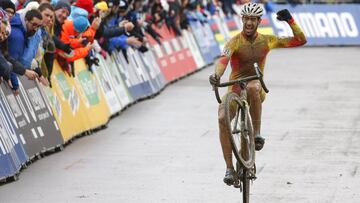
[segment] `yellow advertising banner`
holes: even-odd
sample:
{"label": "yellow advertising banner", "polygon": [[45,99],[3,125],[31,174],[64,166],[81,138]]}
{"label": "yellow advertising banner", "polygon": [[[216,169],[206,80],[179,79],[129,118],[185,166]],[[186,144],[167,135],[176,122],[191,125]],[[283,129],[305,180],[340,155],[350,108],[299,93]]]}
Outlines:
{"label": "yellow advertising banner", "polygon": [[86,114],[84,106],[81,101],[79,93],[75,86],[74,81],[70,76],[61,69],[57,61],[55,59],[53,70],[51,77],[52,88],[46,87],[44,88],[47,96],[49,98],[54,114],[54,116],[59,126],[62,135],[65,142],[66,142],[75,136],[85,131],[90,129],[90,123]]}
{"label": "yellow advertising banner", "polygon": [[103,92],[100,87],[100,85],[95,77],[95,74],[89,71],[87,65],[83,59],[75,61],[74,67],[75,65],[75,73],[76,77],[73,79],[75,86],[77,90],[80,94],[80,101],[81,99],[80,105],[87,115],[89,120],[91,129],[99,127],[107,123],[111,115],[110,110],[108,106]]}

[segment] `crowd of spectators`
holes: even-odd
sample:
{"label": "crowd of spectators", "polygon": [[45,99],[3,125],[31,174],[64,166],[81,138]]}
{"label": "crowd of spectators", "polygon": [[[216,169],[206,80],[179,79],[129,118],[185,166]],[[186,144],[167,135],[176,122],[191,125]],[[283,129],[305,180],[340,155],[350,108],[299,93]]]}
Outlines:
{"label": "crowd of spectators", "polygon": [[[237,14],[233,8],[234,4],[240,5],[248,2],[250,0],[76,0],[0,0],[0,74],[1,80],[6,81],[17,95],[19,90],[18,75],[23,75],[32,80],[37,79],[44,85],[51,87],[50,79],[55,59],[59,62],[60,68],[71,76],[74,76],[74,61],[79,59],[84,58],[90,70],[93,65],[98,65],[97,53],[105,57],[115,50],[122,51],[125,57],[127,47],[132,47],[142,52],[148,52],[148,46],[145,33],[149,34],[157,43],[161,43],[162,33],[158,33],[154,28],[164,25],[176,35],[182,35],[181,29],[189,29],[189,21],[193,20],[205,22],[208,15],[214,15],[221,9],[225,15]],[[309,0],[273,0],[282,3],[305,3]],[[271,11],[273,2],[269,0],[257,0],[264,4],[266,9]],[[328,0],[338,2],[349,0]]]}
{"label": "crowd of spectators", "polygon": [[74,61],[84,58],[90,70],[93,65],[98,65],[97,53],[106,57],[115,50],[121,51],[127,57],[126,51],[128,46],[143,52],[148,52],[148,46],[145,34],[146,32],[160,44],[162,35],[155,30],[153,25],[161,27],[164,23],[175,35],[181,35],[181,28],[186,28],[185,18],[180,16],[184,15],[185,7],[176,0],[163,1],[157,0],[110,0],[104,1],[94,0],[79,0],[75,1],[69,0],[17,0],[0,0],[0,76],[2,81],[6,81],[17,95],[19,88],[18,76],[24,75],[31,80],[37,79],[44,85],[51,87],[50,78],[56,58],[62,70],[74,77]]}

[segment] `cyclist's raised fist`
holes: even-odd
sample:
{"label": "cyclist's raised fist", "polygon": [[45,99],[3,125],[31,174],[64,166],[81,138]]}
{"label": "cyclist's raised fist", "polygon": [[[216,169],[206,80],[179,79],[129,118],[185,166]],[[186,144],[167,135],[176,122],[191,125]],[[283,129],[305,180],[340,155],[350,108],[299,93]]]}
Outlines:
{"label": "cyclist's raised fist", "polygon": [[287,9],[284,9],[277,12],[277,19],[281,21],[289,21],[292,17],[290,13]]}
{"label": "cyclist's raised fist", "polygon": [[218,76],[214,73],[215,74],[210,75],[209,77],[209,81],[211,85],[218,85],[220,81],[220,77]]}

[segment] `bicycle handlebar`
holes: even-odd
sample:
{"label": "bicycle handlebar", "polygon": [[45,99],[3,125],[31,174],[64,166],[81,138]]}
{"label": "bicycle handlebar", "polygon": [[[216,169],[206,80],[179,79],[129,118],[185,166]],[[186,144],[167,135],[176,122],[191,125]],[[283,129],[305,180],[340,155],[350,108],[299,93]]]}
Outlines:
{"label": "bicycle handlebar", "polygon": [[213,88],[214,89],[216,98],[219,104],[222,102],[219,94],[218,87],[224,87],[236,84],[245,83],[252,80],[259,80],[261,84],[262,87],[267,94],[269,91],[266,86],[263,80],[263,74],[259,68],[257,63],[254,63],[254,67],[256,72],[256,75],[251,76],[227,82],[221,83],[217,85],[214,85]]}

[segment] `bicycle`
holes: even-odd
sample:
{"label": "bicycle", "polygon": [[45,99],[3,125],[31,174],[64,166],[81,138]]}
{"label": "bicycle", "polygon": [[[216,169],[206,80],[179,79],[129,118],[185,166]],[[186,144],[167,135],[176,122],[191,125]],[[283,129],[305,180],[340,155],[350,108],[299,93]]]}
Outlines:
{"label": "bicycle", "polygon": [[[233,92],[227,94],[224,101],[225,119],[226,126],[228,127],[229,137],[231,144],[233,153],[237,161],[235,171],[235,180],[233,184],[235,188],[240,188],[240,190],[243,194],[243,203],[249,203],[249,199],[250,181],[256,180],[255,151],[255,142],[252,123],[247,100],[246,83],[252,80],[259,80],[263,89],[267,93],[269,92],[263,80],[263,75],[259,68],[257,63],[254,64],[256,75],[218,84],[213,86],[216,98],[219,104],[223,103],[219,95],[218,87],[224,87],[236,84],[240,84],[241,90],[240,96]],[[234,105],[236,105],[235,114],[230,110],[234,110]],[[240,122],[238,121],[240,116]]]}

